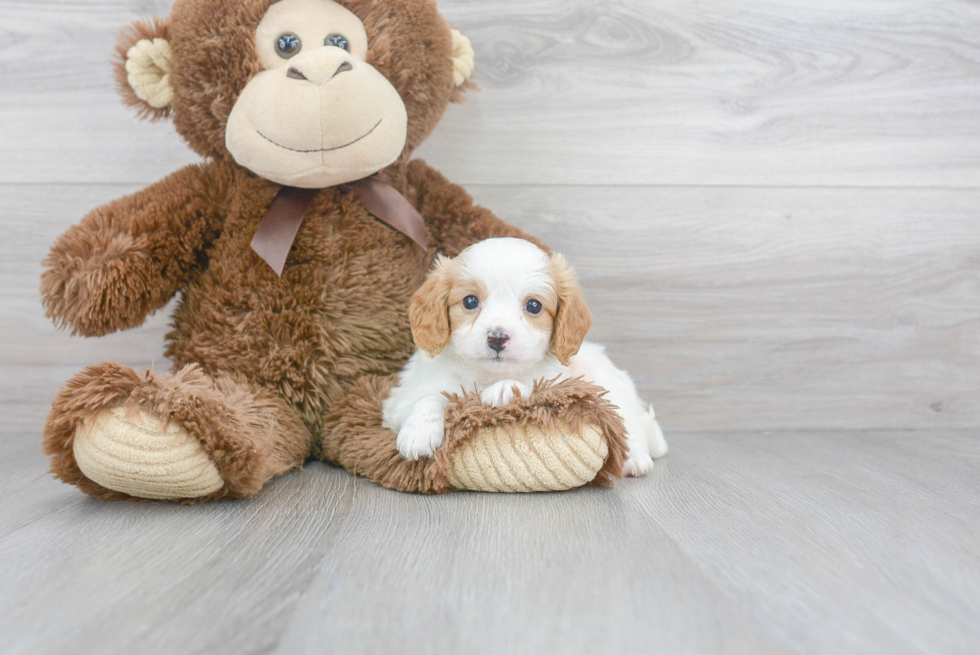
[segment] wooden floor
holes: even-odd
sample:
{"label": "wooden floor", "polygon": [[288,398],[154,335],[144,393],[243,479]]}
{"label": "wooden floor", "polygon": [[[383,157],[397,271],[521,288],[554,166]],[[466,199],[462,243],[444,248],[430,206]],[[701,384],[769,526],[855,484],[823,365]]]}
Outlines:
{"label": "wooden floor", "polygon": [[501,495],[462,493],[432,498],[395,493],[319,463],[278,479],[253,500],[188,507],[153,504],[105,504],[33,475],[43,465],[36,453],[37,404],[3,436],[19,438],[3,463],[0,552],[3,605],[0,615],[0,644],[11,653],[256,653],[260,652],[473,653],[976,653],[979,620],[980,558],[977,551],[980,447],[972,433],[918,435],[906,432],[686,433],[673,436],[672,451],[649,477],[606,490],[588,489],[563,494]]}
{"label": "wooden floor", "polygon": [[117,101],[108,64],[117,30],[136,18],[168,12],[170,0],[1,0],[0,10],[0,371],[0,653],[260,653],[266,652],[469,653],[977,653],[980,645],[980,4],[966,0],[872,2],[848,0],[607,0],[440,0],[443,14],[474,41],[481,91],[451,110],[419,155],[469,189],[480,202],[564,252],[579,272],[597,322],[592,332],[654,402],[672,449],[647,478],[607,489],[527,496],[459,494],[430,498],[393,493],[316,462],[276,481],[252,500],[191,507],[98,502],[46,477],[39,434],[51,397],[83,365],[109,360],[162,370],[166,310],[137,330],[94,340],[70,339],[45,320],[37,297],[40,261],[56,236],[96,205],[143,187],[195,158],[167,125],[140,123]]}

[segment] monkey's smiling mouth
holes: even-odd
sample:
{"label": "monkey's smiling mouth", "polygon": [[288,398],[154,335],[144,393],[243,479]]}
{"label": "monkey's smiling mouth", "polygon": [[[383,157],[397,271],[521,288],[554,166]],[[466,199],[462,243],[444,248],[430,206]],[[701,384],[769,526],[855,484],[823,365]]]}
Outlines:
{"label": "monkey's smiling mouth", "polygon": [[379,121],[367,132],[354,140],[342,145],[329,148],[303,150],[288,147],[276,142],[256,129],[257,134],[274,145],[281,148],[295,152],[302,153],[319,153],[338,150],[352,145],[362,140],[371,134],[381,124],[383,119],[379,119]]}

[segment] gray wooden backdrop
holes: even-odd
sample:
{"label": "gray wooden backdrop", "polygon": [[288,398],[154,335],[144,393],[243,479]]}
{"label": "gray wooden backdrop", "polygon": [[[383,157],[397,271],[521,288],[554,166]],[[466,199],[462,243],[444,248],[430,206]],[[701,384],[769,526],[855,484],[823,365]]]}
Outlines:
{"label": "gray wooden backdrop", "polygon": [[[315,650],[324,643],[377,653],[417,648],[482,652],[658,648],[667,652],[971,652],[980,622],[978,430],[980,421],[980,4],[972,0],[521,0],[441,0],[442,12],[475,44],[479,91],[451,110],[419,154],[493,210],[564,252],[579,272],[596,319],[593,332],[654,403],[674,450],[646,480],[559,496],[415,498],[394,494],[317,463],[277,482],[252,502],[193,508],[95,503],[43,476],[38,433],[52,395],[81,366],[106,360],[162,369],[166,310],[139,329],[94,340],[70,338],[45,320],[37,296],[40,261],[55,237],[95,205],[142,188],[195,158],[168,125],[140,123],[116,98],[109,63],[116,31],[136,18],[168,13],[168,0],[0,0],[0,410],[0,649],[11,652],[146,650],[213,651]],[[231,602],[219,621],[207,608]]]}
{"label": "gray wooden backdrop", "polygon": [[[980,5],[974,2],[734,2],[610,2],[561,0],[495,3],[441,2],[444,14],[474,40],[481,90],[450,110],[437,132],[418,153],[506,219],[547,239],[576,265],[597,319],[592,338],[608,343],[616,359],[631,368],[670,430],[964,428],[980,425],[980,237]],[[168,13],[168,1],[91,0],[70,3],[2,0],[4,46],[0,54],[0,189],[4,211],[0,363],[14,369],[3,380],[4,398],[27,391],[22,376],[53,386],[79,365],[105,360],[166,366],[160,357],[166,311],[141,330],[93,341],[67,339],[42,317],[36,291],[40,260],[55,237],[93,206],[151,183],[196,158],[166,124],[141,124],[116,99],[108,63],[117,29],[140,16]]]}

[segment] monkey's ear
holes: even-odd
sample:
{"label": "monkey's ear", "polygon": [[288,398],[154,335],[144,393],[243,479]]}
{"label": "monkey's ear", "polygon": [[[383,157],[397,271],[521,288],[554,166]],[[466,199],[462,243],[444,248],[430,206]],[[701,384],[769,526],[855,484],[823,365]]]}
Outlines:
{"label": "monkey's ear", "polygon": [[448,299],[451,286],[453,263],[451,259],[440,255],[436,260],[433,268],[420,288],[416,291],[411,300],[409,314],[412,334],[416,344],[419,348],[434,356],[443,350],[449,340],[451,332],[449,316]]}
{"label": "monkey's ear", "polygon": [[473,74],[475,65],[475,53],[469,38],[457,30],[452,28],[453,60],[453,76],[454,88],[451,100],[459,103],[462,99],[462,90],[476,88],[475,84],[469,81]]}
{"label": "monkey's ear", "polygon": [[475,64],[475,54],[471,42],[466,36],[456,29],[451,30],[453,45],[453,77],[455,86],[460,87],[472,76]]}
{"label": "monkey's ear", "polygon": [[569,365],[569,359],[577,353],[591,325],[592,315],[585,301],[574,272],[561,254],[554,254],[551,258],[553,276],[557,284],[558,302],[552,337],[552,345],[555,355],[563,365]]}
{"label": "monkey's ear", "polygon": [[168,39],[168,24],[166,19],[154,18],[146,21],[137,21],[119,33],[114,64],[118,89],[126,105],[136,108],[140,117],[152,120],[168,118],[173,98],[169,75],[172,64],[172,53]]}

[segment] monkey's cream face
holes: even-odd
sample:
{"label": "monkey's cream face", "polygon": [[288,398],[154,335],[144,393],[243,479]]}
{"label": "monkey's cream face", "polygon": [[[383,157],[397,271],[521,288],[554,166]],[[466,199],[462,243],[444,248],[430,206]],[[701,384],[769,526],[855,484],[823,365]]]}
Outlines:
{"label": "monkey's cream face", "polygon": [[399,157],[406,143],[408,117],[403,101],[389,81],[365,60],[368,48],[367,35],[360,18],[332,0],[282,0],[272,5],[256,29],[256,47],[264,70],[249,81],[230,112],[226,132],[226,147],[239,164],[276,183],[305,188],[322,188],[361,179],[387,167]]}

